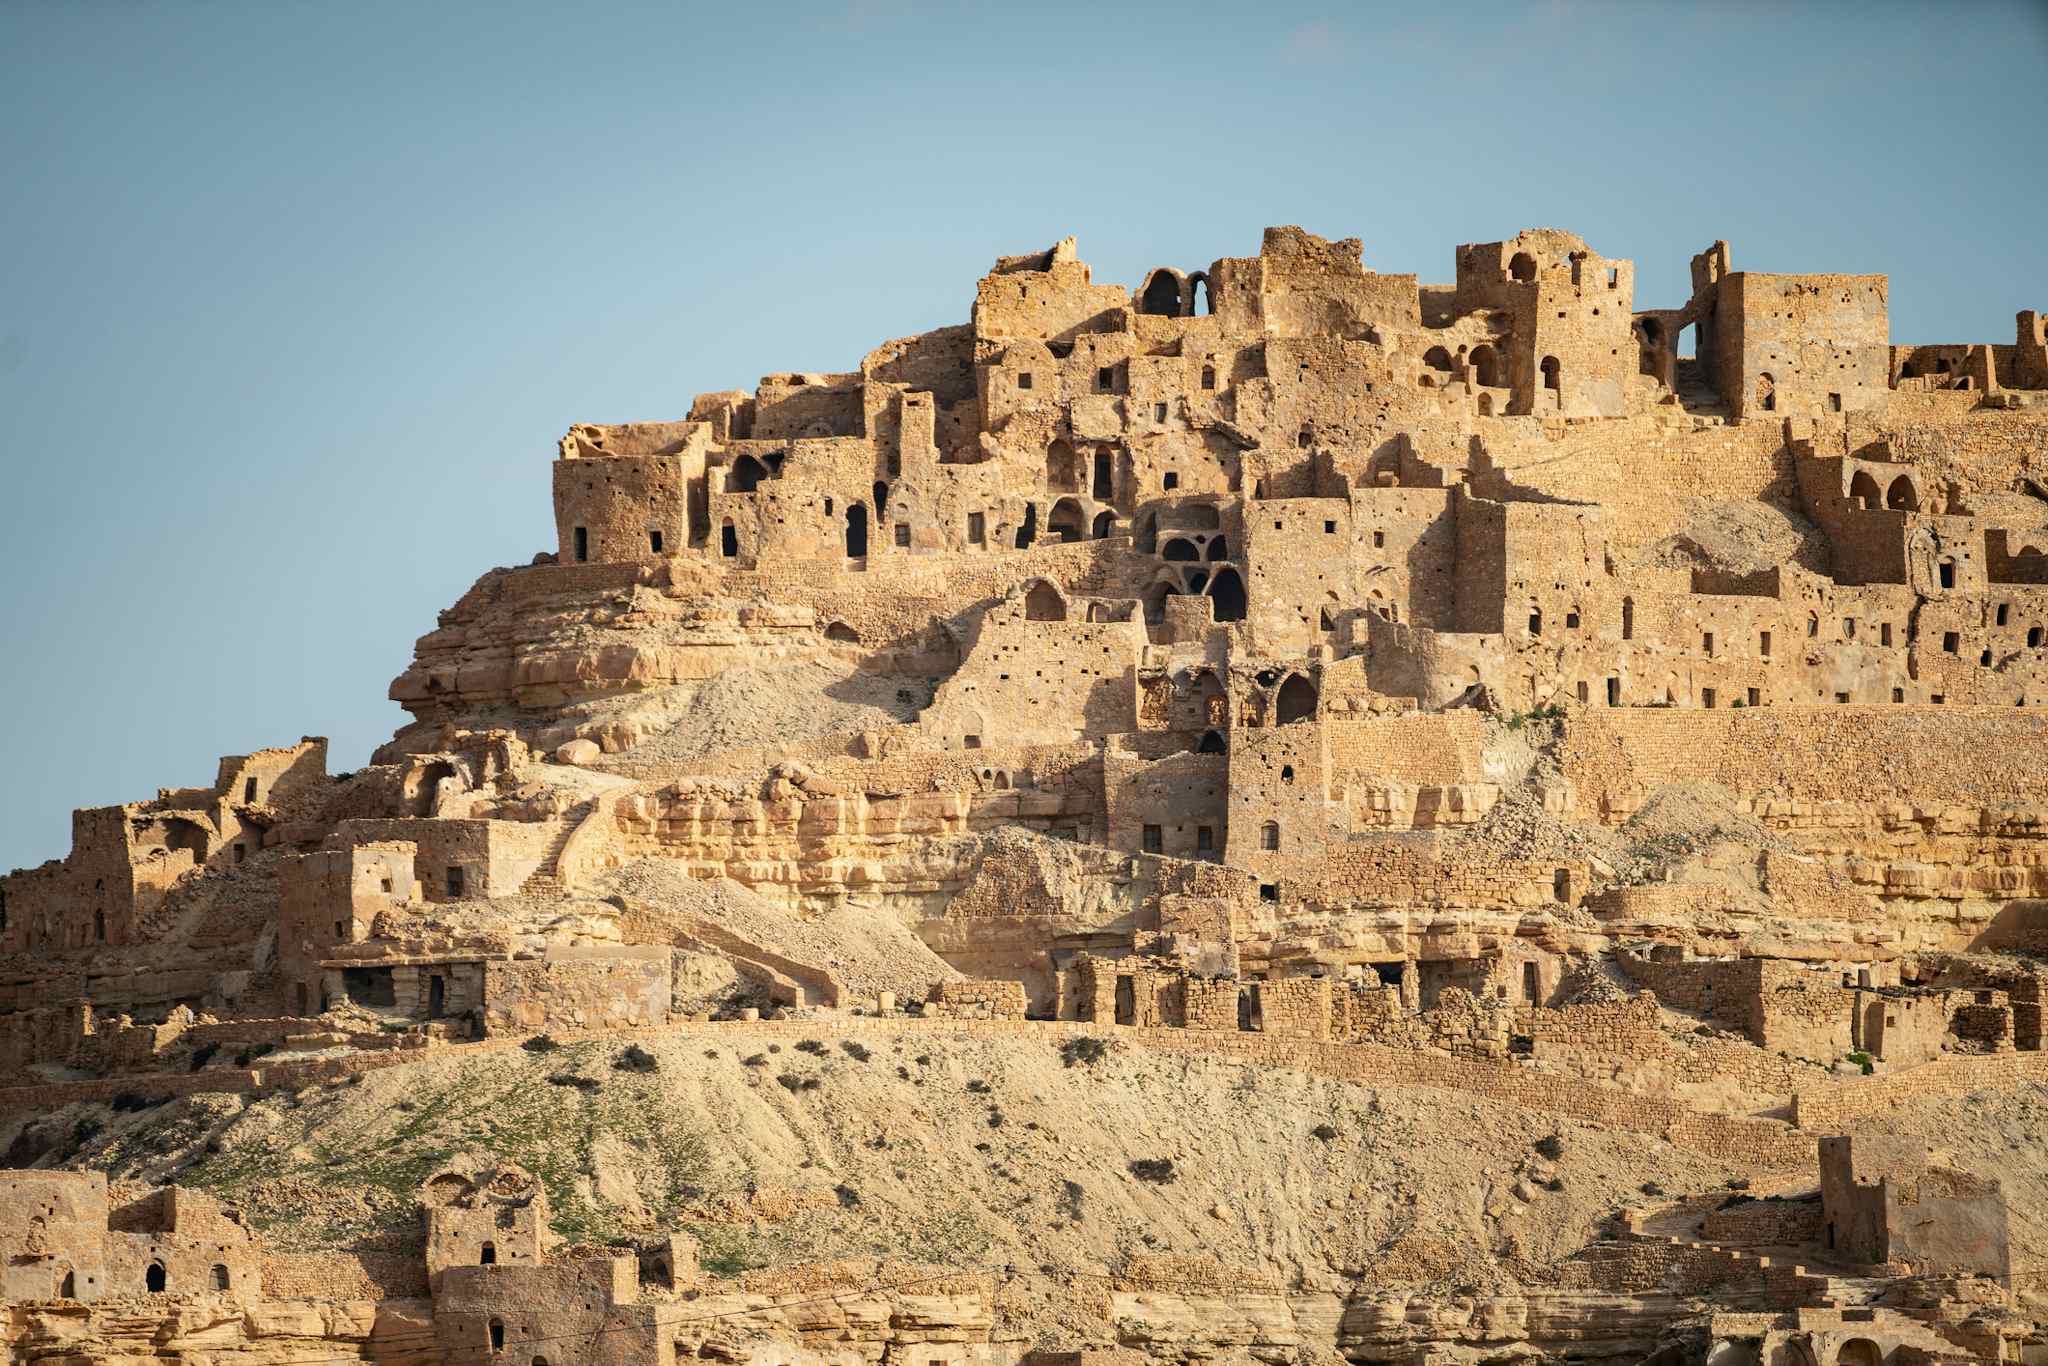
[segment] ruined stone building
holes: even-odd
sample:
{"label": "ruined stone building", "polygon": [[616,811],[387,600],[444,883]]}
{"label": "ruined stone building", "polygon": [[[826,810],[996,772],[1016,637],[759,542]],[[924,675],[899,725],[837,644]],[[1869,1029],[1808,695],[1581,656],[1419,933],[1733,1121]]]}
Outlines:
{"label": "ruined stone building", "polygon": [[[439,617],[389,691],[411,719],[360,771],[330,775],[322,739],[222,760],[213,785],[76,813],[69,855],[0,879],[0,1207],[3,1342],[114,1341],[122,1296],[222,1295],[358,1305],[300,1336],[374,1359],[497,1362],[732,1360],[775,1366],[1015,1366],[1029,1356],[1191,1359],[1187,1342],[1293,1361],[1334,1347],[1358,1362],[1548,1357],[1783,1362],[2045,1360],[2026,1181],[1939,1156],[1939,1136],[1867,1128],[1904,1103],[2041,1086],[2048,877],[2048,315],[2019,311],[2012,341],[1895,344],[1884,276],[1759,274],[1718,241],[1696,256],[1680,307],[1642,307],[1633,265],[1554,228],[1454,249],[1444,284],[1370,270],[1361,245],[1277,227],[1248,255],[1098,284],[1072,241],[994,262],[961,324],[881,344],[843,373],[780,373],[690,401],[681,418],[572,427],[551,466],[557,542],[520,567],[492,569]],[[772,1084],[787,1030],[826,1025],[859,1039],[959,1038],[1011,1049],[1098,1039],[1377,1086],[1463,1093],[1753,1170],[1770,1199],[1644,1188],[1598,1236],[1543,1257],[1506,1232],[1487,1252],[1496,1336],[1436,1306],[1396,1332],[1376,1294],[1481,1275],[1451,1251],[1377,1250],[1331,1302],[1342,1332],[1205,1339],[1188,1323],[1284,1318],[1276,1261],[1202,1272],[1178,1244],[1117,1255],[1099,1336],[1006,1337],[990,1261],[928,1257],[961,1278],[923,1318],[899,1301],[837,1328],[721,1278],[695,1242],[731,1211],[625,1245],[569,1238],[568,1195],[618,1209],[600,1167],[525,1170],[456,1123],[390,1182],[424,1210],[402,1247],[283,1248],[195,1190],[109,1196],[143,1102],[282,1094],[397,1070],[476,1066],[536,1037],[726,1043]],[[697,1294],[741,1303],[745,1342],[688,1327]]]}

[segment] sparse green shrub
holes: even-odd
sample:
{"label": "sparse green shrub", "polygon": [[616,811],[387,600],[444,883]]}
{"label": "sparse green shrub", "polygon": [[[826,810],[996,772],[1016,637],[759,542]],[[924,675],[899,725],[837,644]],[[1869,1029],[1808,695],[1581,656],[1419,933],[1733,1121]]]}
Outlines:
{"label": "sparse green shrub", "polygon": [[981,1079],[974,1079],[966,1082],[966,1088],[970,1093],[981,1094],[988,1094],[991,1089],[988,1083]]}
{"label": "sparse green shrub", "polygon": [[639,1073],[652,1073],[658,1070],[659,1063],[655,1056],[637,1044],[633,1044],[628,1046],[612,1064],[615,1070]]}
{"label": "sparse green shrub", "polygon": [[1070,1067],[1078,1065],[1091,1065],[1106,1056],[1110,1048],[1109,1042],[1095,1037],[1079,1037],[1064,1041],[1060,1050],[1063,1065]]}
{"label": "sparse green shrub", "polygon": [[1533,1146],[1536,1152],[1547,1159],[1555,1160],[1563,1156],[1564,1146],[1561,1136],[1557,1134],[1551,1134],[1537,1141]]}
{"label": "sparse green shrub", "polygon": [[766,1055],[757,1053],[746,1057],[741,1060],[743,1065],[749,1067],[765,1067],[768,1061]]}
{"label": "sparse green shrub", "polygon": [[1320,1123],[1311,1130],[1312,1136],[1325,1143],[1332,1141],[1338,1136],[1338,1130],[1333,1126],[1327,1123]]}
{"label": "sparse green shrub", "polygon": [[860,1062],[868,1062],[872,1056],[871,1050],[857,1041],[847,1040],[842,1043],[842,1049],[849,1056]]}
{"label": "sparse green shrub", "polygon": [[807,1039],[797,1043],[793,1046],[797,1051],[820,1057],[826,1056],[828,1052],[826,1044],[819,1040]]}
{"label": "sparse green shrub", "polygon": [[534,1053],[545,1053],[557,1050],[561,1046],[547,1034],[541,1034],[524,1041],[520,1046],[523,1050]]}
{"label": "sparse green shrub", "polygon": [[1174,1164],[1171,1158],[1149,1158],[1134,1160],[1128,1164],[1128,1171],[1137,1179],[1154,1184],[1169,1184],[1177,1179]]}

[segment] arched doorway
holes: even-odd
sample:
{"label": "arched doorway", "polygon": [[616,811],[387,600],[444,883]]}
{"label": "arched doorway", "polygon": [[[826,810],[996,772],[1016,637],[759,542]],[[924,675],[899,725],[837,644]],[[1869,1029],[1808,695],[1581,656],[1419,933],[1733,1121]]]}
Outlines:
{"label": "arched doorway", "polygon": [[1244,621],[1248,604],[1243,581],[1234,567],[1226,566],[1214,575],[1206,589],[1213,602],[1214,619],[1219,622]]}
{"label": "arched doorway", "polygon": [[1141,314],[1159,316],[1179,316],[1181,312],[1181,286],[1178,277],[1168,269],[1160,268],[1153,271],[1141,293],[1138,310]]}
{"label": "arched doorway", "polygon": [[864,558],[868,552],[868,514],[864,505],[854,503],[847,506],[845,517],[845,549],[849,558]]}
{"label": "arched doorway", "polygon": [[1015,545],[1017,549],[1027,549],[1035,542],[1037,531],[1037,513],[1035,504],[1027,504],[1022,522],[1015,535]]}
{"label": "arched doorway", "polygon": [[1065,621],[1067,615],[1065,602],[1057,588],[1047,581],[1040,580],[1027,592],[1025,600],[1026,619],[1036,621]]}
{"label": "arched doorway", "polygon": [[1909,477],[1902,474],[1893,481],[1886,494],[1886,506],[1893,510],[1917,511],[1919,507],[1917,493]]}
{"label": "arched doorway", "polygon": [[1536,279],[1537,267],[1534,257],[1526,252],[1518,252],[1510,259],[1509,272],[1512,279],[1519,282],[1532,282]]}
{"label": "arched doorway", "polygon": [[1093,534],[1095,539],[1105,539],[1112,533],[1115,523],[1115,514],[1107,509],[1098,513],[1093,526]]}
{"label": "arched doorway", "polygon": [[1473,349],[1468,359],[1475,382],[1484,387],[1501,387],[1505,382],[1498,353],[1490,346],[1482,344]]}
{"label": "arched doorway", "polygon": [[728,491],[739,493],[754,492],[767,473],[765,466],[752,456],[743,454],[733,464],[731,477],[728,484]]}
{"label": "arched doorway", "polygon": [[1078,500],[1064,497],[1054,504],[1047,521],[1048,532],[1062,542],[1069,543],[1085,540],[1085,514]]}
{"label": "arched doorway", "polygon": [[1275,699],[1275,723],[1282,725],[1312,719],[1316,716],[1318,698],[1315,686],[1300,674],[1292,674],[1281,686]]}

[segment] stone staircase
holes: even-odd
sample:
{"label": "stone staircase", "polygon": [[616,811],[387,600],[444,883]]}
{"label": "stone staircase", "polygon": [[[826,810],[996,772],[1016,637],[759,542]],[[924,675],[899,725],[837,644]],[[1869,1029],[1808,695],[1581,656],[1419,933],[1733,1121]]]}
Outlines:
{"label": "stone staircase", "polygon": [[560,875],[560,861],[562,853],[570,838],[596,803],[585,802],[571,809],[558,823],[558,827],[550,840],[541,863],[523,882],[520,889],[522,895],[553,899],[568,896],[572,890]]}

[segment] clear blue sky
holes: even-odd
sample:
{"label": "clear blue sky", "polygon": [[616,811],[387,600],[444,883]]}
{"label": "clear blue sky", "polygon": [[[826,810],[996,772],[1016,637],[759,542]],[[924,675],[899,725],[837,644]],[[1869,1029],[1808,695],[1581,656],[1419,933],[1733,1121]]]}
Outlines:
{"label": "clear blue sky", "polygon": [[2048,121],[2048,10],[2040,3],[1654,4],[1243,5],[601,4],[14,1],[0,4],[1,401],[12,425],[0,517],[13,563],[1,597],[0,870],[64,853],[70,807],[146,798],[158,787],[210,781],[216,756],[326,733],[339,768],[357,767],[403,718],[383,693],[419,636],[480,572],[552,547],[548,460],[569,423],[680,416],[696,391],[748,386],[771,369],[848,369],[877,341],[966,319],[974,281],[993,259],[1075,234],[1098,279],[1134,284],[1147,267],[1253,253],[1267,223],[1364,238],[1368,266],[1448,281],[1454,245],[1559,225],[1638,265],[1638,307],[1681,303],[1689,254],[1724,236],[1740,269],[1889,273],[1895,339],[2011,341],[2014,310],[2048,306],[2048,191],[2039,142]]}

